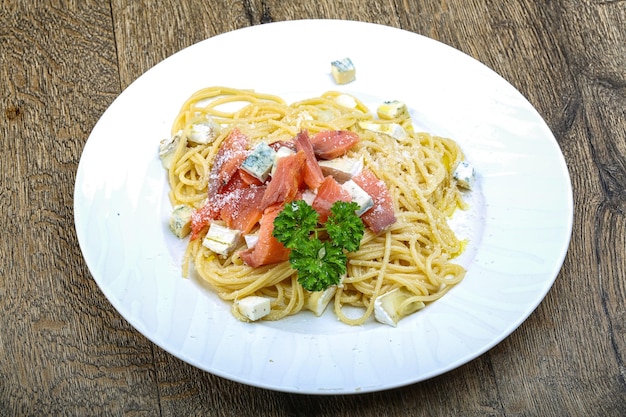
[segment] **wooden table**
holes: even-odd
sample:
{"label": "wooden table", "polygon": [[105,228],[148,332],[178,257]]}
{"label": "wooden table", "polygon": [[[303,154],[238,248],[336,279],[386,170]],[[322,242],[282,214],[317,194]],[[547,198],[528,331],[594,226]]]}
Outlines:
{"label": "wooden table", "polygon": [[[359,0],[333,1],[159,1],[90,0],[29,5],[27,1],[0,2],[0,135],[2,142],[0,205],[3,216],[1,231],[0,330],[0,416],[33,415],[67,415],[186,416],[190,415],[321,416],[626,416],[626,3],[622,1],[507,1],[422,0],[363,2]],[[575,214],[571,246],[555,284],[539,307],[513,334],[484,355],[451,372],[417,384],[378,393],[343,396],[313,396],[273,392],[236,383],[199,370],[161,350],[129,325],[103,296],[89,272],[79,249],[73,222],[73,187],[80,154],[94,124],[121,91],[150,67],[187,46],[220,33],[252,25],[304,18],[336,18],[375,22],[423,34],[461,50],[495,70],[522,92],[543,116],[559,142],[570,170],[574,194]]]}

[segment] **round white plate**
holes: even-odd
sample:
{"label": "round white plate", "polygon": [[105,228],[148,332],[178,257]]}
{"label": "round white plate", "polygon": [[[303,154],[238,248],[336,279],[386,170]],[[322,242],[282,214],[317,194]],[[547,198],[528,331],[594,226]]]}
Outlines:
{"label": "round white plate", "polygon": [[[280,391],[322,394],[343,394],[383,390],[424,380],[458,367],[487,351],[515,330],[541,302],[557,276],[569,244],[573,217],[571,183],[560,148],[542,118],[519,92],[487,67],[457,50],[414,33],[374,24],[333,20],[305,20],[259,25],[215,36],[183,50],[147,71],[117,98],[95,126],[85,146],[77,172],[74,201],[77,236],[88,267],[107,299],[137,330],[166,351],[199,368],[231,380]],[[279,322],[242,323],[231,317],[230,306],[193,280],[181,278],[180,262],[184,243],[173,237],[167,227],[169,212],[166,177],[158,156],[158,141],[169,136],[170,126],[182,103],[196,90],[210,85],[224,85],[280,95],[289,102],[338,89],[363,99],[373,111],[382,100],[400,99],[409,105],[418,128],[457,140],[478,172],[478,189],[469,197],[474,208],[455,220],[457,230],[472,240],[461,261],[468,269],[466,278],[443,298],[404,320],[395,328],[373,322],[356,328],[339,323],[331,313],[317,318],[306,312]],[[350,57],[357,68],[357,80],[339,87],[330,76],[330,61]]]}

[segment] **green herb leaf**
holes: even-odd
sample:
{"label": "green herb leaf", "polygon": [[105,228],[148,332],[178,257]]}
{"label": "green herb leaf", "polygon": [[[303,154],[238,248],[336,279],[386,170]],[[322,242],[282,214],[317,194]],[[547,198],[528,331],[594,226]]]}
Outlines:
{"label": "green herb leaf", "polygon": [[[358,250],[364,231],[364,225],[355,212],[358,207],[356,203],[337,202],[333,204],[329,218],[324,226],[318,226],[319,214],[303,200],[286,203],[284,208],[274,220],[274,237],[291,250],[289,258],[292,267],[298,271],[298,280],[302,287],[310,291],[321,291],[333,285],[337,285],[345,274],[347,269],[347,260],[346,251],[350,252]],[[328,234],[328,239],[322,240],[317,237]],[[320,233],[326,230],[326,234]]]}
{"label": "green herb leaf", "polygon": [[292,265],[298,272],[298,280],[304,289],[311,291],[322,291],[330,286],[339,284],[341,277],[346,273],[346,263],[347,259],[345,254],[341,248],[332,245],[327,241],[323,242],[317,239],[312,239],[303,247],[292,249],[289,259]]}
{"label": "green herb leaf", "polygon": [[328,219],[325,226],[328,234],[334,245],[342,247],[349,252],[357,251],[360,246],[360,242],[364,233],[364,225],[361,219],[354,213],[359,207],[357,203],[353,202],[349,202],[337,201],[331,208],[331,214]]}
{"label": "green herb leaf", "polygon": [[284,208],[274,221],[274,226],[273,235],[278,240],[287,248],[292,249],[300,245],[303,240],[308,240],[310,235],[317,226],[319,218],[319,214],[303,200],[299,200],[291,203],[287,203]]}

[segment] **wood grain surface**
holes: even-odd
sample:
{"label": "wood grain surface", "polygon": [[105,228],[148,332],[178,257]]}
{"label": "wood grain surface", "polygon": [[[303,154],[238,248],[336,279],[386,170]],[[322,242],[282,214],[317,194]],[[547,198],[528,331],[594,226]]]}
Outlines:
{"label": "wood grain surface", "polygon": [[[188,416],[626,416],[626,2],[618,0],[496,1],[467,0],[293,1],[268,0],[88,1],[0,1],[0,210],[2,217],[0,231],[0,416],[70,415]],[[426,35],[469,54],[499,73],[526,96],[552,129],[566,158],[574,189],[575,217],[570,249],[554,286],[533,314],[509,337],[482,356],[449,373],[410,386],[377,393],[342,396],[314,396],[279,393],[251,387],[205,373],[159,349],[129,325],[101,294],[83,259],[74,230],[73,213],[74,180],[82,149],[95,123],[120,92],[144,72],[168,56],[196,42],[227,31],[262,23],[307,18],[351,19],[384,24]]]}

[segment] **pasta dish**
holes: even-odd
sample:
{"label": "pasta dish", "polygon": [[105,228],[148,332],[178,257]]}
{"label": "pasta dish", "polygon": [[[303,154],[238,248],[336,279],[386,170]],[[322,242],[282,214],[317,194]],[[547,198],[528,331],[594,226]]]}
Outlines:
{"label": "pasta dish", "polygon": [[[467,166],[461,149],[453,140],[415,131],[409,111],[402,102],[385,102],[373,112],[355,96],[335,91],[289,104],[278,96],[225,87],[211,87],[197,91],[182,106],[171,128],[171,137],[161,143],[161,159],[167,171],[173,210],[171,228],[180,237],[189,239],[182,266],[184,276],[195,274],[210,285],[221,299],[231,302],[233,315],[241,320],[276,320],[308,310],[319,316],[328,308],[345,324],[360,325],[373,318],[395,326],[399,320],[441,297],[464,278],[465,269],[453,261],[463,250],[466,242],[457,238],[447,222],[456,209],[467,209],[463,197],[465,190],[471,187],[471,178],[459,174],[459,167]],[[329,208],[335,200],[354,202],[363,224],[363,230],[358,249],[345,252],[345,272],[331,285],[315,290],[305,289],[298,278],[305,278],[289,260],[290,254],[298,251],[280,243],[272,233],[277,218],[287,205],[293,213],[300,209],[294,202],[306,201],[319,216],[318,227],[333,215]],[[318,265],[326,252],[319,251]]]}

